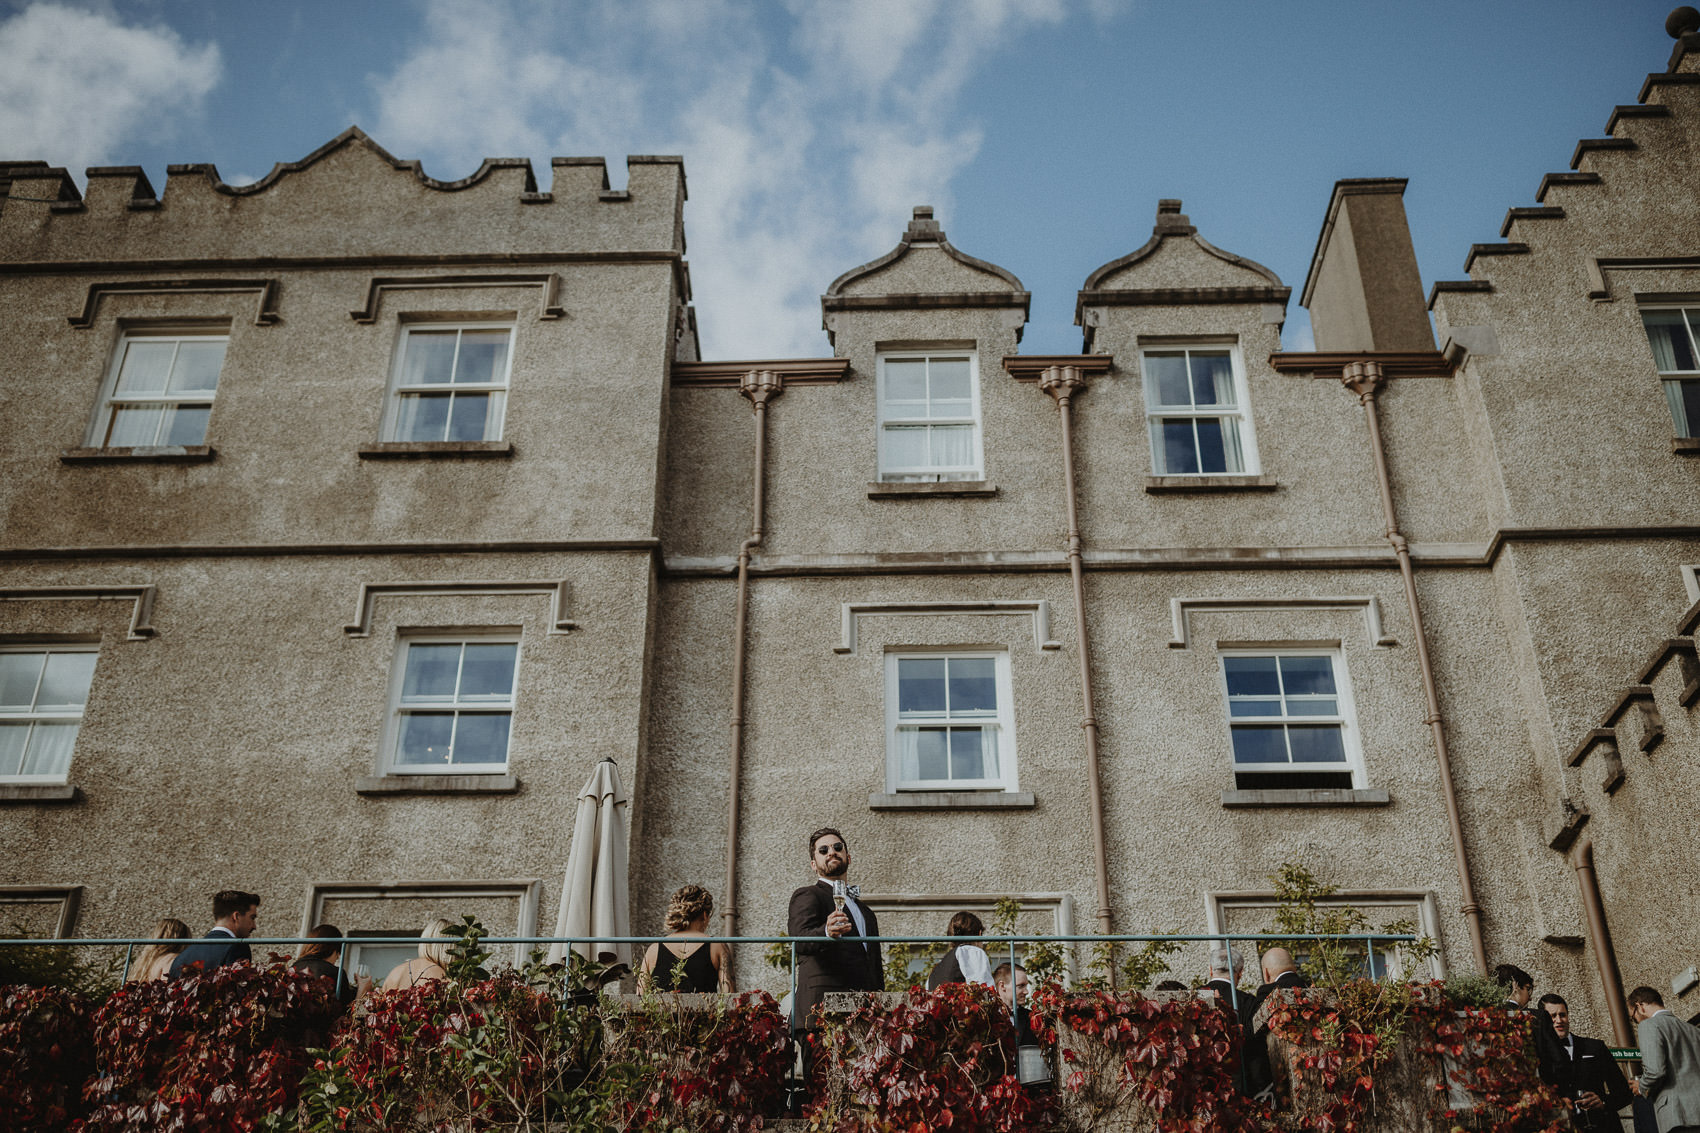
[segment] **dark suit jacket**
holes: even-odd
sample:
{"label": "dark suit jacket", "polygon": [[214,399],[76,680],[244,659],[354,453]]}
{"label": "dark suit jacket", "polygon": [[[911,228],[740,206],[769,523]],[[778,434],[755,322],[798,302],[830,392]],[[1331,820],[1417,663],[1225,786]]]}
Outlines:
{"label": "dark suit jacket", "polygon": [[1556,1035],[1549,1015],[1544,1008],[1521,1007],[1513,1000],[1507,999],[1500,1005],[1512,1014],[1522,1013],[1531,1022],[1533,1050],[1537,1059],[1538,1075],[1544,1083],[1564,1090],[1569,1073],[1569,1061]]}
{"label": "dark suit jacket", "polygon": [[1605,1102],[1603,1109],[1575,1111],[1574,1127],[1594,1133],[1621,1133],[1620,1110],[1631,1103],[1632,1097],[1625,1077],[1613,1059],[1607,1045],[1601,1040],[1572,1034],[1574,1053],[1569,1060],[1563,1088],[1566,1097],[1574,1099],[1582,1092],[1594,1092]]}
{"label": "dark suit jacket", "polygon": [[1259,1029],[1253,1027],[1252,1020],[1273,992],[1283,989],[1309,987],[1309,981],[1297,971],[1284,972],[1274,982],[1262,984],[1250,999],[1249,1008],[1244,1017],[1245,1039],[1242,1054],[1244,1068],[1245,1092],[1250,1096],[1257,1096],[1273,1085],[1274,1076],[1267,1046],[1267,1028]]}
{"label": "dark suit jacket", "polygon": [[[807,1026],[811,1012],[826,993],[845,991],[884,991],[884,977],[879,945],[866,945],[854,934],[834,940],[825,936],[825,922],[834,910],[830,886],[819,882],[796,889],[790,900],[787,934],[797,940],[796,949],[798,960],[796,997],[793,1006],[793,1027],[800,1030]],[[877,915],[865,904],[858,902],[869,935],[878,936]]]}
{"label": "dark suit jacket", "polygon": [[247,943],[237,938],[227,930],[214,927],[201,942],[190,945],[173,960],[168,973],[173,978],[183,974],[187,965],[199,963],[207,973],[219,967],[250,960],[251,952]]}

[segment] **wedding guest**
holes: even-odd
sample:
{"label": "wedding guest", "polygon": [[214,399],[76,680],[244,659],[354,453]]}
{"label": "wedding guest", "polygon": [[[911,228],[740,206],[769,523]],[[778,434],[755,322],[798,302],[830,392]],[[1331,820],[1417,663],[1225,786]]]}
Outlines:
{"label": "wedding guest", "polygon": [[[976,944],[963,944],[953,948],[931,969],[926,982],[927,990],[934,990],[943,984],[954,983],[974,983],[993,986],[992,970],[986,950]],[[952,937],[974,937],[984,935],[983,925],[979,917],[967,910],[954,914],[948,925],[946,935]]]}
{"label": "wedding guest", "polygon": [[713,908],[713,899],[706,889],[692,883],[678,889],[671,898],[666,916],[667,937],[648,947],[641,963],[644,982],[665,991],[713,993],[734,991],[729,947],[720,943],[704,944],[701,939],[706,936]]}
{"label": "wedding guest", "polygon": [[320,976],[332,981],[340,1000],[346,1007],[371,991],[372,983],[370,975],[358,974],[351,979],[341,966],[344,948],[342,943],[343,933],[334,925],[320,924],[309,931],[308,936],[314,938],[314,942],[301,945],[296,958],[291,965],[293,969]]}
{"label": "wedding guest", "polygon": [[454,923],[442,918],[436,918],[426,924],[422,930],[417,957],[407,960],[390,971],[383,983],[382,990],[388,991],[409,988],[436,981],[446,979],[452,939],[448,932]]}
{"label": "wedding guest", "polygon": [[173,979],[195,966],[208,973],[217,968],[251,960],[251,951],[245,940],[254,933],[257,923],[257,909],[261,899],[257,894],[235,890],[217,892],[213,898],[214,925],[202,940],[189,945],[175,956],[167,972]]}
{"label": "wedding guest", "polygon": [[135,956],[125,976],[126,982],[149,981],[164,978],[176,956],[186,948],[192,932],[184,922],[168,917],[160,920],[149,936],[158,942],[144,946]]}

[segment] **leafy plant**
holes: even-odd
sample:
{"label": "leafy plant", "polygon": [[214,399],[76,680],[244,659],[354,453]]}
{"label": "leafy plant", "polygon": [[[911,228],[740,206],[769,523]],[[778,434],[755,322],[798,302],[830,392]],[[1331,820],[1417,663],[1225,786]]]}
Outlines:
{"label": "leafy plant", "polygon": [[951,1128],[969,1133],[1009,1133],[1050,1128],[1057,1116],[1049,1094],[1024,1091],[1016,1077],[1015,1032],[1004,1003],[985,985],[947,984],[931,992],[916,986],[896,1006],[869,1004],[847,1018],[824,1026],[817,1039],[816,1103],[808,1116],[811,1133]]}
{"label": "leafy plant", "polygon": [[1131,990],[1146,990],[1172,969],[1166,958],[1180,952],[1182,947],[1179,942],[1170,940],[1152,940],[1144,943],[1140,949],[1131,953],[1121,964],[1120,972],[1125,986]]}
{"label": "leafy plant", "polygon": [[[1030,987],[1053,984],[1060,986],[1066,971],[1066,955],[1062,945],[1052,941],[1036,940],[1025,944],[1020,961],[1028,976]],[[1002,898],[994,904],[988,935],[1014,936],[1022,907],[1014,898]],[[1000,961],[993,956],[994,969]]]}
{"label": "leafy plant", "polygon": [[[103,960],[89,959],[68,947],[43,944],[0,944],[0,986],[16,985],[60,988],[77,992],[97,1002],[119,985],[121,958],[114,954]],[[0,934],[0,939],[15,940],[28,939],[28,931],[15,924],[10,931]]]}
{"label": "leafy plant", "polygon": [[1506,997],[1505,988],[1490,977],[1480,973],[1471,972],[1448,977],[1444,985],[1444,992],[1447,999],[1458,1008],[1493,1008],[1501,1005]]}
{"label": "leafy plant", "polygon": [[168,980],[128,983],[111,995],[93,1017],[96,1058],[106,1074],[89,1080],[83,1095],[93,1108],[82,1128],[92,1133],[112,1133],[173,1128],[245,1131],[271,1127],[294,1107],[300,1078],[310,1063],[308,1048],[321,1045],[343,1009],[325,980],[277,962],[264,967],[245,962]]}
{"label": "leafy plant", "polygon": [[15,986],[0,987],[0,1099],[0,1133],[49,1133],[67,1128],[73,1118],[85,1112],[80,1093],[84,1081],[94,1070],[93,1024],[88,1000],[79,993],[55,987]]}
{"label": "leafy plant", "polygon": [[450,926],[445,932],[455,940],[450,947],[446,970],[450,979],[467,982],[488,978],[489,973],[484,968],[491,955],[480,943],[488,934],[476,916],[465,913],[460,924]]}
{"label": "leafy plant", "polygon": [[771,995],[757,991],[731,997],[715,996],[710,1007],[685,1009],[681,997],[662,993],[646,993],[634,1008],[610,1005],[604,1021],[609,1037],[602,1073],[616,1077],[624,1128],[631,1130],[689,1130],[741,1131],[759,1128],[764,1115],[779,1105],[782,1073],[791,1056],[790,1028]]}

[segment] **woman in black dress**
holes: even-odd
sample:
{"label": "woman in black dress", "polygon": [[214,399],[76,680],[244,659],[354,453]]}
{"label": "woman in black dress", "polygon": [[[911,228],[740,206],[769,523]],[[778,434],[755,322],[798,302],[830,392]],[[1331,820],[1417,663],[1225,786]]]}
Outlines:
{"label": "woman in black dress", "polygon": [[337,989],[338,998],[346,1006],[370,992],[372,980],[363,973],[349,974],[340,969],[343,947],[341,930],[334,925],[322,924],[313,928],[308,934],[315,942],[302,945],[291,968],[330,980]]}
{"label": "woman in black dress", "polygon": [[700,938],[706,936],[713,905],[712,896],[700,886],[686,884],[674,893],[666,917],[667,937],[646,949],[642,964],[644,982],[662,991],[685,992],[733,991],[730,954],[727,945],[703,943]]}

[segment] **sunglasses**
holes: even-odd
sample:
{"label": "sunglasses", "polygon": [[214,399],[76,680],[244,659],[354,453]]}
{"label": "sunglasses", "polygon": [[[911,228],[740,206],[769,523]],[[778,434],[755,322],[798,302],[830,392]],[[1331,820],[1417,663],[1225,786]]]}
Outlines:
{"label": "sunglasses", "polygon": [[816,855],[824,855],[834,852],[844,852],[846,849],[845,843],[839,842],[816,847]]}

